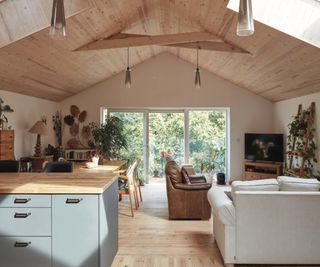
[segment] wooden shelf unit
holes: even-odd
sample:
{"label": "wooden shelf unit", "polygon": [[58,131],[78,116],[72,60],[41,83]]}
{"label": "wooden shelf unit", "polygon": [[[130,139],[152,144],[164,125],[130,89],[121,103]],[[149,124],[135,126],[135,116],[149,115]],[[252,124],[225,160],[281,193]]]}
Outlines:
{"label": "wooden shelf unit", "polygon": [[96,151],[95,149],[87,148],[81,148],[79,149],[65,149],[65,156],[66,160],[71,161],[88,161],[88,160],[94,151]]}
{"label": "wooden shelf unit", "polygon": [[245,161],[244,164],[244,180],[268,179],[272,178],[276,178],[282,174],[282,163],[273,163],[259,162]]}

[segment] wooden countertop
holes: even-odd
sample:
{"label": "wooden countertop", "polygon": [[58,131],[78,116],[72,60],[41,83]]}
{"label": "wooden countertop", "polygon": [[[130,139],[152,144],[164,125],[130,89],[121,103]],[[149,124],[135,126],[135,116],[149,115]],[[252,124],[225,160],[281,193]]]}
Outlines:
{"label": "wooden countertop", "polygon": [[0,173],[0,194],[102,194],[117,178],[117,174],[113,172],[117,170],[125,163],[123,162],[117,162],[119,163],[109,165],[107,164],[94,169],[89,169],[81,167],[76,167],[73,173]]}

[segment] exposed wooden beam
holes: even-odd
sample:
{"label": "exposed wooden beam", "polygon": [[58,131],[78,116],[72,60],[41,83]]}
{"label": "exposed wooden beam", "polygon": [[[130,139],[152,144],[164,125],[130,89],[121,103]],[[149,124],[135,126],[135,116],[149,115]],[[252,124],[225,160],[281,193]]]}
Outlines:
{"label": "exposed wooden beam", "polygon": [[223,42],[220,38],[210,33],[206,32],[191,32],[189,33],[185,33],[169,34],[149,36],[147,35],[122,34],[116,36],[112,36],[108,38],[94,41],[79,48],[75,50],[78,51],[91,50],[108,49],[121,48],[154,45],[164,45],[184,43],[199,41],[205,41],[212,40],[218,42]]}
{"label": "exposed wooden beam", "polygon": [[250,52],[236,46],[229,44],[225,42],[207,41],[200,41],[196,42],[185,43],[175,44],[169,44],[165,46],[167,46],[185,48],[197,49],[208,50],[225,52],[229,52],[242,53],[250,54]]}

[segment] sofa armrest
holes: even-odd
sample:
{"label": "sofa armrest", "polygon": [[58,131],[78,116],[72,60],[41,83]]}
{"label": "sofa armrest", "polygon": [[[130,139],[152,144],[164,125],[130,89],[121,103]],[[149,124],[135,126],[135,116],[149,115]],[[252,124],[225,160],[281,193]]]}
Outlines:
{"label": "sofa armrest", "polygon": [[173,186],[177,189],[189,191],[200,190],[208,190],[210,189],[212,185],[208,183],[204,183],[190,184],[182,183],[178,183]]}
{"label": "sofa armrest", "polygon": [[222,223],[226,225],[233,226],[235,225],[235,208],[232,201],[231,200],[224,191],[218,188],[212,188],[212,189],[208,191],[208,193],[207,197],[210,204],[212,208],[214,215],[218,217],[218,218]]}
{"label": "sofa armrest", "polygon": [[200,175],[189,175],[189,177],[191,184],[206,183],[207,183],[207,181],[205,177],[206,176]]}

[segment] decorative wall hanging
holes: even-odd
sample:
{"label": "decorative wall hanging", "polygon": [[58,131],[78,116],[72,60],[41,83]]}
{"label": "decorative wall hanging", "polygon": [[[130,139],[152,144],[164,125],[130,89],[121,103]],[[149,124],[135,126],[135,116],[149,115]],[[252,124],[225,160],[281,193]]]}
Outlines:
{"label": "decorative wall hanging", "polygon": [[5,115],[5,113],[11,113],[15,111],[8,105],[4,105],[4,102],[2,98],[0,96],[0,130],[5,130],[10,129],[12,128],[8,126],[8,119]]}
{"label": "decorative wall hanging", "polygon": [[73,104],[70,108],[70,114],[65,116],[64,119],[64,123],[69,126],[69,132],[72,137],[72,138],[68,140],[67,145],[70,148],[81,148],[88,147],[88,145],[90,137],[90,128],[88,125],[84,125],[84,123],[87,117],[87,113],[85,110],[81,111],[80,110],[78,106],[74,105]]}

